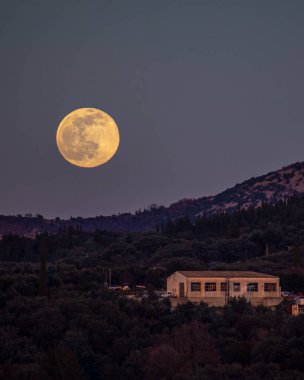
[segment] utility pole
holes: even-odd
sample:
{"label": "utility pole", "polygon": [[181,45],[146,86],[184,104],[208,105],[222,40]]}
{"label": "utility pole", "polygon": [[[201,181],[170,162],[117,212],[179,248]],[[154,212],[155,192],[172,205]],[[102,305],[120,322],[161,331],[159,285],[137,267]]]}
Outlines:
{"label": "utility pole", "polygon": [[248,284],[250,285],[247,285],[248,299],[248,303],[250,303],[252,294],[252,291],[254,291],[254,286],[252,284]]}
{"label": "utility pole", "polygon": [[111,272],[111,268],[109,268],[109,286],[111,286],[111,277],[112,273]]}
{"label": "utility pole", "polygon": [[45,248],[45,244],[44,240],[42,240],[39,247],[40,259],[39,283],[38,286],[38,295],[43,297],[47,297],[48,295],[47,273],[47,268],[46,270],[47,264],[46,253]]}
{"label": "utility pole", "polygon": [[226,278],[226,283],[225,298],[225,304],[228,305],[230,297],[230,280],[228,276]]}

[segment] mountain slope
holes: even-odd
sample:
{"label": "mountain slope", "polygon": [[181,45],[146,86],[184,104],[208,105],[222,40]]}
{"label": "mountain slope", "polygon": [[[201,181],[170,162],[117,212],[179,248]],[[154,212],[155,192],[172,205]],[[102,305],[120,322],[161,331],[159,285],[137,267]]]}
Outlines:
{"label": "mountain slope", "polygon": [[31,237],[42,231],[47,231],[51,233],[57,232],[60,228],[73,226],[74,227],[81,226],[82,230],[93,231],[97,229],[101,229],[116,231],[144,231],[155,230],[156,225],[159,225],[169,219],[175,219],[186,215],[193,219],[197,216],[202,215],[211,215],[223,211],[232,212],[239,208],[246,208],[252,205],[258,208],[263,202],[274,203],[279,200],[292,196],[304,194],[304,162],[293,164],[276,171],[271,172],[267,174],[247,180],[214,196],[198,198],[199,199],[184,199],[172,204],[168,207],[152,205],[147,209],[133,214],[127,213],[111,216],[100,216],[92,218],[72,218],[69,220],[46,220],[46,219],[15,216],[0,216],[0,236],[10,232]]}
{"label": "mountain slope", "polygon": [[211,198],[210,203],[202,212],[203,213],[211,214],[221,210],[235,210],[239,207],[246,208],[250,205],[258,208],[263,202],[274,203],[279,200],[292,196],[304,194],[304,162],[293,164],[276,171],[271,172],[263,176],[252,178],[234,186]]}

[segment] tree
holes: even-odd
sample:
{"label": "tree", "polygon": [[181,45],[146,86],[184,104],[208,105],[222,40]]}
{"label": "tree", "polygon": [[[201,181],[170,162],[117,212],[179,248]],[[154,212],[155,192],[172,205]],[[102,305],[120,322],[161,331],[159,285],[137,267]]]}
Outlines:
{"label": "tree", "polygon": [[46,253],[44,240],[43,239],[40,243],[39,249],[40,257],[40,270],[39,275],[38,294],[40,296],[47,297],[48,295],[47,273],[47,268],[46,270],[47,264]]}
{"label": "tree", "polygon": [[63,344],[60,342],[59,346],[49,351],[42,357],[41,364],[42,367],[51,379],[62,380],[69,380],[71,379],[76,380],[83,380],[85,379],[83,371],[80,366],[77,358],[76,354]]}
{"label": "tree", "polygon": [[149,380],[157,380],[164,379],[168,380],[172,378],[175,374],[179,372],[181,364],[181,357],[172,346],[165,344],[161,344],[154,347],[150,350],[148,359],[147,363],[145,367],[146,379]]}

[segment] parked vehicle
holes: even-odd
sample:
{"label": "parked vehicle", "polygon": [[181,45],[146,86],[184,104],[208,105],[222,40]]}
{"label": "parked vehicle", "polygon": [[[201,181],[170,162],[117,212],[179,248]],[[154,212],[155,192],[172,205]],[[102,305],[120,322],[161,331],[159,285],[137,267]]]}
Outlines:
{"label": "parked vehicle", "polygon": [[135,296],[138,297],[143,297],[145,298],[148,294],[148,290],[147,292],[146,286],[140,285],[136,285],[135,288]]}
{"label": "parked vehicle", "polygon": [[162,298],[173,298],[177,296],[173,293],[171,292],[166,292],[168,291],[164,292],[159,296]]}
{"label": "parked vehicle", "polygon": [[122,291],[122,286],[116,285],[112,285],[114,286],[109,286],[108,289],[110,291]]}
{"label": "parked vehicle", "polygon": [[155,290],[154,293],[157,297],[160,297],[164,292],[164,290]]}

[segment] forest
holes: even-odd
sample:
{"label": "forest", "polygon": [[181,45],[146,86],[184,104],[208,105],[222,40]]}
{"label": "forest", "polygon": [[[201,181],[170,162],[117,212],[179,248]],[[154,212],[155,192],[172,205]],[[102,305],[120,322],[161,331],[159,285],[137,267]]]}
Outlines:
{"label": "forest", "polygon": [[[208,307],[205,303],[180,305],[172,310],[169,299],[157,299],[152,290],[165,288],[166,276],[177,270],[252,270],[280,276],[282,289],[299,293],[304,292],[304,197],[295,197],[272,205],[264,204],[259,208],[241,209],[233,214],[219,213],[211,217],[200,216],[194,220],[187,216],[155,226],[155,231],[138,233],[99,231],[92,233],[83,232],[81,228],[65,228],[53,235],[42,233],[32,239],[12,234],[4,235],[0,241],[0,379],[44,379],[133,380],[266,379],[304,379],[304,316],[294,317],[287,313],[288,305],[282,303],[275,311],[262,307],[254,308],[244,299],[233,299],[223,308]],[[110,267],[112,272],[111,284],[128,285],[131,289],[136,285],[146,285],[150,296],[140,301],[128,299],[124,294],[109,292],[106,286]]]}

